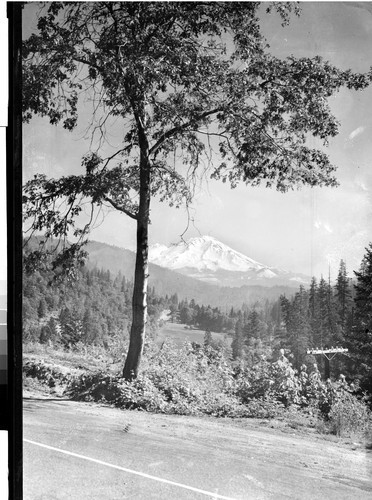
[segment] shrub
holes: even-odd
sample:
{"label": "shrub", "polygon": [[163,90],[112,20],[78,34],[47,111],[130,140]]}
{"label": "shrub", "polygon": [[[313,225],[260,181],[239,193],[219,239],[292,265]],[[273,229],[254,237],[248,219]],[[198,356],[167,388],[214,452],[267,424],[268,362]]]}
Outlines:
{"label": "shrub", "polygon": [[68,384],[70,381],[70,377],[68,373],[63,373],[51,365],[49,365],[42,361],[35,361],[31,360],[24,363],[23,368],[23,374],[26,376],[36,378],[41,382],[49,386],[50,387],[54,387],[58,384]]}
{"label": "shrub", "polygon": [[[35,377],[51,387],[59,384],[73,398],[83,400],[104,401],[121,408],[173,414],[196,415],[205,414],[218,417],[247,417],[267,419],[281,417],[292,427],[310,426],[342,436],[346,434],[358,434],[372,428],[370,414],[363,400],[358,400],[343,376],[336,382],[323,382],[316,367],[309,373],[304,365],[297,373],[282,352],[277,362],[270,362],[263,358],[252,367],[231,364],[219,346],[196,347],[186,343],[180,350],[167,340],[160,348],[150,340],[145,346],[141,376],[130,382],[126,381],[117,373],[109,374],[109,357],[104,358],[103,346],[92,346],[87,353],[85,345],[77,343],[72,351],[53,351],[54,356],[75,366],[85,360],[83,373],[49,364],[42,360],[29,360],[24,365],[24,374],[29,377]],[[46,345],[30,344],[28,351],[44,357],[52,350]],[[88,360],[91,373],[87,371]]]}
{"label": "shrub", "polygon": [[286,407],[298,402],[300,389],[301,385],[295,371],[286,357],[282,353],[280,357],[276,362],[271,363],[264,359],[252,367],[244,370],[240,371],[237,382],[236,394],[240,397],[243,403],[247,403],[254,399],[265,400],[270,400]]}
{"label": "shrub", "polygon": [[331,405],[328,416],[330,429],[331,433],[341,437],[350,436],[348,437],[359,436],[365,434],[371,426],[371,412],[362,400],[359,399],[354,395],[345,390],[343,390]]}

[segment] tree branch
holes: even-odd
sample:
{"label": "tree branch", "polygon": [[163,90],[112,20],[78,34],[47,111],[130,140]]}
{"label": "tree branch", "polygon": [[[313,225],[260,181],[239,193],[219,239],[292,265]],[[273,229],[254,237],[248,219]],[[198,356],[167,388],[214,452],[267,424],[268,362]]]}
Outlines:
{"label": "tree branch", "polygon": [[158,140],[149,150],[149,155],[156,153],[163,143],[168,139],[178,132],[184,130],[191,125],[192,122],[201,120],[211,115],[219,112],[223,110],[223,106],[209,111],[204,112],[194,119],[187,122],[181,125],[172,128],[165,132]]}
{"label": "tree branch", "polygon": [[138,218],[136,214],[134,214],[120,205],[118,204],[113,200],[107,196],[106,197],[105,195],[104,200],[111,204],[111,206],[117,210],[122,212],[131,218],[135,220],[139,219]]}

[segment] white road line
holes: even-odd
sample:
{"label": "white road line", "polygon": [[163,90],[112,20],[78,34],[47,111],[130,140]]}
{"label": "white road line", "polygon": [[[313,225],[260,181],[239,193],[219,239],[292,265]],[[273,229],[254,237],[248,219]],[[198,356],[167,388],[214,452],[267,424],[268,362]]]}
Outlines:
{"label": "white road line", "polygon": [[188,490],[196,492],[214,498],[212,499],[231,500],[236,500],[231,497],[227,497],[222,495],[182,484],[158,477],[119,466],[106,462],[96,459],[51,446],[37,442],[27,439],[22,440],[34,445],[54,451],[67,455],[78,458],[90,461],[95,463],[113,468],[119,470],[132,474],[137,475],[149,479],[164,483]]}

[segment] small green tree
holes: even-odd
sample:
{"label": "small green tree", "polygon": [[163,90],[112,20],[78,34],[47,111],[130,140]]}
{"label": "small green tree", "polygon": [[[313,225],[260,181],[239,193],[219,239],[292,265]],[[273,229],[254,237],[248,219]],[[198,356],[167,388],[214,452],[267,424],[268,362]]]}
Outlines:
{"label": "small green tree", "polygon": [[212,340],[213,342],[211,331],[208,329],[207,329],[204,334],[204,339],[203,344],[205,349],[206,348],[212,346]]}
{"label": "small green tree", "polygon": [[44,297],[42,297],[39,302],[38,310],[37,311],[39,319],[41,319],[45,317],[47,312],[47,305],[45,300]]}
{"label": "small green tree", "polygon": [[239,359],[237,358],[242,358],[244,353],[244,342],[243,325],[241,319],[240,319],[235,323],[235,328],[233,340],[231,345],[232,351],[232,356],[234,360]]}
{"label": "small green tree", "polygon": [[[55,237],[65,242],[64,251],[57,256],[54,265],[65,270],[85,258],[82,248],[92,223],[77,228],[76,219],[87,201],[91,202],[93,222],[95,207],[109,206],[133,219],[137,225],[135,274],[133,292],[130,342],[123,373],[127,380],[137,376],[143,349],[147,314],[148,238],[151,198],[156,197],[175,206],[191,202],[195,176],[209,175],[235,186],[240,182],[256,186],[262,183],[283,192],[302,185],[336,186],[335,169],[324,152],[308,146],[307,139],[312,135],[325,143],[338,132],[338,124],[326,100],[343,87],[359,90],[370,84],[371,76],[340,70],[320,58],[278,58],[272,55],[260,30],[259,2],[50,2],[41,10],[36,31],[23,44],[23,102],[24,120],[29,121],[34,114],[47,117],[51,124],[62,123],[67,130],[72,130],[77,123],[79,97],[93,102],[91,121],[92,140],[90,149],[81,161],[82,174],[52,179],[40,174],[26,184],[24,194],[25,211],[33,231],[46,230],[46,239]],[[293,8],[292,3],[278,3],[266,6],[267,12],[276,9],[285,25]],[[122,142],[113,150],[109,146],[107,133],[114,124],[122,127]],[[27,264],[29,268],[41,259],[43,250],[29,253]],[[77,238],[72,245],[67,244],[68,235]]]}

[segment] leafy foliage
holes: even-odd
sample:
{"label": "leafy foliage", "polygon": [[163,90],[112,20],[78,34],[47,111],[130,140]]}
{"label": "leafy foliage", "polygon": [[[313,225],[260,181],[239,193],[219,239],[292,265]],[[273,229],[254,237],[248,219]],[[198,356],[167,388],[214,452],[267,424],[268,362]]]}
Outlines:
{"label": "leafy foliage", "polygon": [[371,430],[372,423],[370,411],[364,402],[354,397],[347,391],[343,391],[332,405],[328,414],[330,427],[332,433],[338,436],[349,436],[362,435],[370,430]]}

